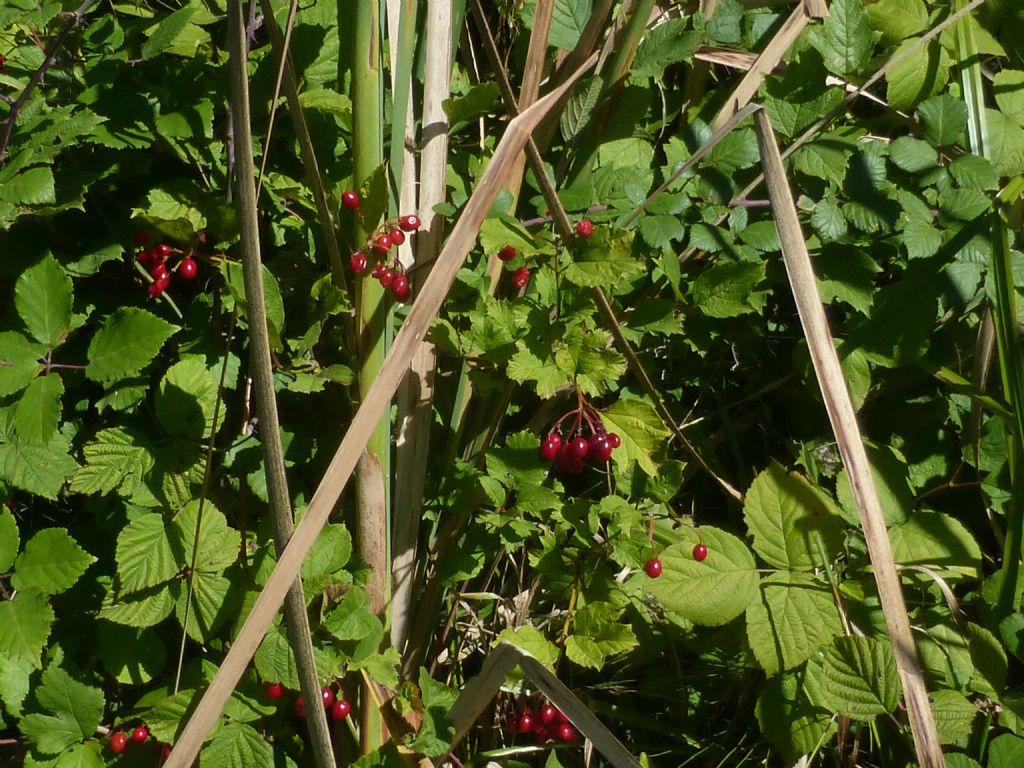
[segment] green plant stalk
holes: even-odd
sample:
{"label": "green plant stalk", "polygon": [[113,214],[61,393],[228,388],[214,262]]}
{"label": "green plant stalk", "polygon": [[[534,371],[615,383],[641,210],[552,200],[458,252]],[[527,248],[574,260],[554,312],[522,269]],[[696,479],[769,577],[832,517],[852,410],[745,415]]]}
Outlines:
{"label": "green plant stalk", "polygon": [[[262,444],[269,503],[273,516],[277,553],[283,551],[293,531],[291,504],[286,477],[274,387],[262,274],[255,179],[255,165],[253,157],[246,59],[246,43],[241,0],[229,3],[232,119],[236,146],[236,206],[238,211],[249,336],[250,362],[253,373],[256,409],[262,426]],[[321,688],[313,656],[312,642],[301,577],[296,577],[289,588],[285,603],[287,634],[298,666],[301,692],[306,701],[319,701]],[[308,719],[314,757],[317,768],[328,768],[334,765],[331,741],[324,708],[311,706]]]}
{"label": "green plant stalk", "polygon": [[397,207],[400,196],[400,188],[405,162],[405,142],[411,92],[411,75],[415,57],[416,43],[416,2],[412,0],[401,0],[400,20],[397,35],[389,35],[390,45],[397,47],[397,57],[393,79],[391,140],[389,150],[389,183],[391,190],[391,216],[402,212]]}
{"label": "green plant stalk", "polygon": [[[382,41],[378,0],[357,0],[353,27],[352,66],[351,70],[353,118],[354,186],[361,189],[383,161],[381,42]],[[355,474],[357,515],[355,535],[356,550],[361,560],[369,567],[371,575],[368,590],[373,610],[382,612],[388,602],[390,578],[388,501],[390,485],[390,420],[386,412],[375,427],[365,448],[370,459],[359,463]],[[385,291],[376,280],[364,276],[357,284],[356,329],[358,341],[358,392],[361,401],[378,377],[387,352],[386,328],[389,315]],[[370,753],[384,742],[383,726],[379,711],[367,703],[371,701],[370,692],[363,686],[360,738],[362,752]],[[360,220],[356,235],[357,242],[362,242],[381,222]],[[368,503],[368,500],[384,498],[384,504]],[[375,534],[383,528],[383,538]]]}

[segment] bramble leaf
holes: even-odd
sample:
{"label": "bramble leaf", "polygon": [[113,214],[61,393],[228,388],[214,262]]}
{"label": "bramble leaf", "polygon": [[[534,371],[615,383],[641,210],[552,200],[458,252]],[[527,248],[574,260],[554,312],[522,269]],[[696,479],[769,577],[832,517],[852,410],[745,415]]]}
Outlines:
{"label": "bramble leaf", "polygon": [[23,553],[17,558],[12,584],[17,590],[31,589],[47,595],[60,593],[74,585],[96,559],[79,546],[64,528],[49,528],[40,531],[27,541]]}
{"label": "bramble leaf", "polygon": [[15,305],[30,334],[38,341],[53,347],[62,343],[70,325],[72,302],[72,281],[64,270],[50,254],[24,271],[15,284]]}
{"label": "bramble leaf", "polygon": [[147,311],[132,307],[123,307],[107,317],[89,345],[86,375],[92,380],[106,384],[138,373],[153,360],[165,342],[179,328]]}

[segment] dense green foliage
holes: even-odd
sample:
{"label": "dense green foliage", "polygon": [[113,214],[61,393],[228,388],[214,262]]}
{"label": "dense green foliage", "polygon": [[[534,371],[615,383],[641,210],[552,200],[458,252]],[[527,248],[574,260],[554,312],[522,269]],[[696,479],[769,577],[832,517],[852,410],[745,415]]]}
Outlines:
{"label": "dense green foliage", "polygon": [[[713,119],[742,73],[696,57],[700,50],[762,51],[792,9],[724,0],[710,19],[681,6],[647,30],[621,83],[584,78],[550,132],[542,155],[571,219],[595,222],[589,238],[562,242],[531,170],[517,199],[502,193],[429,336],[438,356],[413,633],[404,656],[388,642],[388,619],[370,611],[366,568],[353,553],[354,499],[347,494],[302,569],[321,680],[355,699],[361,671],[398,693],[397,707],[423,716],[411,749],[437,759],[448,753],[447,708],[496,642],[508,639],[550,666],[647,765],[791,765],[803,755],[840,765],[908,766],[914,759],[899,683],[847,474],[840,463],[781,261],[779,239],[762,191],[742,192],[761,173],[755,130],[744,123],[633,218],[625,219],[710,137]],[[245,299],[230,184],[236,147],[230,132],[223,3],[98,3],[68,35],[25,102],[17,102],[65,22],[60,2],[9,0],[0,9],[0,118],[16,118],[0,168],[0,607],[0,758],[31,766],[157,765],[267,580],[275,559],[260,441],[249,398]],[[1010,768],[1024,756],[1024,623],[1019,586],[1000,602],[1004,542],[1021,523],[1015,406],[1002,390],[1009,349],[992,361],[984,326],[992,305],[1007,304],[993,277],[996,195],[1024,176],[1024,10],[995,0],[897,62],[864,97],[800,142],[787,165],[849,388],[866,438],[938,725],[952,767]],[[344,340],[353,297],[334,283],[292,124],[277,114],[260,199],[269,325],[290,490],[301,513],[354,412],[356,355]],[[956,10],[942,0],[833,0],[830,17],[807,28],[757,94],[785,147],[843,99],[846,83],[858,84]],[[355,214],[339,205],[352,180],[351,12],[345,3],[317,0],[299,8],[291,48],[302,101],[343,246],[354,250]],[[200,766],[312,765],[303,727],[291,708],[299,677],[282,625],[268,634],[200,759]],[[448,221],[457,219],[504,127],[508,110],[468,31],[452,76]],[[582,747],[509,735],[504,722],[536,694],[513,679],[456,752],[464,764],[583,765]],[[553,424],[585,403],[622,442],[608,464],[590,461],[580,474],[557,472],[537,452]],[[739,503],[672,437],[592,298],[602,286],[659,397],[713,473],[744,494]],[[153,299],[133,239],[140,229],[200,266]],[[259,165],[278,64],[261,23],[253,24],[250,71]],[[488,9],[514,85],[520,77],[535,2]],[[556,0],[548,58],[575,46],[592,10],[590,0]],[[988,156],[972,153],[975,114],[964,97],[964,74],[982,61]],[[117,756],[107,736],[145,721],[154,740]],[[384,171],[362,191],[364,209],[389,209]],[[506,244],[518,251],[488,292],[487,263]],[[341,754],[357,755],[356,717],[335,730]],[[1008,196],[1011,248],[1019,238],[1020,200]],[[1008,251],[1012,279],[1024,286],[1024,254]],[[412,98],[419,95],[425,46],[419,34]],[[391,764],[399,758],[388,746],[360,764]],[[530,268],[526,291],[512,288],[512,269]],[[263,687],[281,681],[289,696],[274,702]],[[656,553],[665,571],[653,580],[643,567]],[[398,328],[407,310],[395,304],[388,321]],[[975,41],[977,58],[963,56],[963,36]]]}

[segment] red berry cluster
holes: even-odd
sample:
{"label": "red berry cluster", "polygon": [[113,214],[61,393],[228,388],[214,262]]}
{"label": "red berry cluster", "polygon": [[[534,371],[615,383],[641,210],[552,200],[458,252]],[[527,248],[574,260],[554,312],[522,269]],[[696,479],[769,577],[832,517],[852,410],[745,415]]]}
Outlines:
{"label": "red berry cluster", "polygon": [[[340,721],[348,717],[351,711],[351,704],[340,695],[336,695],[332,688],[324,685],[321,689],[321,697],[323,708],[328,709],[333,720]],[[276,701],[282,698],[286,692],[284,686],[278,682],[266,683],[266,693],[269,698]],[[304,719],[307,714],[305,702],[302,696],[297,696],[293,703],[293,710],[296,716]]]}
{"label": "red berry cluster", "polygon": [[109,740],[111,751],[117,754],[123,753],[126,749],[129,743],[135,743],[140,744],[144,743],[149,739],[150,735],[148,727],[144,724],[140,724],[132,730],[130,736],[122,730],[117,730],[111,735]]}
{"label": "red berry cluster", "polygon": [[148,249],[144,247],[149,243],[151,236],[149,230],[141,229],[136,232],[133,238],[134,245],[140,248],[135,257],[153,279],[148,287],[147,291],[149,298],[156,298],[163,294],[170,285],[173,271],[177,272],[178,276],[185,280],[190,280],[196,277],[198,270],[198,263],[189,255],[185,255],[180,259],[175,267],[168,268],[168,259],[176,252],[171,246],[162,242]]}
{"label": "red berry cluster", "polygon": [[526,735],[533,734],[539,744],[554,740],[573,744],[578,742],[579,734],[560,710],[548,701],[536,711],[525,705],[518,713],[509,718],[506,728],[512,734]]}
{"label": "red berry cluster", "polygon": [[[400,303],[405,303],[409,298],[411,290],[408,276],[396,257],[388,264],[388,255],[392,247],[401,245],[405,242],[407,233],[415,232],[421,225],[420,219],[415,215],[402,215],[398,219],[388,221],[367,239],[365,245],[350,256],[349,267],[355,274],[363,274],[370,266],[371,260],[375,261],[369,275],[378,280],[382,287],[389,289],[394,299]],[[342,194],[342,205],[351,210],[357,211],[360,204],[359,195],[351,189]]]}
{"label": "red berry cluster", "polygon": [[[530,271],[527,267],[523,266],[514,270],[512,274],[512,282],[514,287],[519,290],[524,289],[529,283],[531,275]],[[518,254],[517,249],[511,245],[505,245],[499,251],[497,255],[500,260],[506,263],[515,259]]]}
{"label": "red berry cluster", "polygon": [[[556,471],[577,475],[583,471],[585,460],[589,458],[601,463],[609,461],[613,451],[621,445],[621,439],[617,434],[607,432],[599,415],[595,410],[581,400],[579,407],[562,416],[553,426],[543,440],[540,447],[540,456],[544,460],[553,462],[553,466]],[[573,427],[563,435],[563,424],[568,420],[574,420]]]}

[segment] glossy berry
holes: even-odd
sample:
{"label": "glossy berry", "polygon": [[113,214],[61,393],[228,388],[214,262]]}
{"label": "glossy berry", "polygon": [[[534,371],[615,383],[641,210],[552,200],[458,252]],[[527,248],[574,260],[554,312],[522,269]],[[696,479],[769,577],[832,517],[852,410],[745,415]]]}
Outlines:
{"label": "glossy berry", "polygon": [[694,547],[692,552],[694,560],[701,562],[707,558],[708,554],[708,549],[704,543],[697,543]]}
{"label": "glossy berry", "polygon": [[148,727],[143,724],[135,727],[132,733],[131,740],[136,743],[143,743],[147,741],[150,735]]}
{"label": "glossy berry", "polygon": [[525,267],[521,267],[513,273],[512,281],[514,286],[518,289],[523,289],[528,285],[530,278],[530,271]]}
{"label": "glossy berry", "polygon": [[517,256],[517,252],[516,248],[510,245],[504,245],[499,251],[497,255],[500,260],[506,262],[513,260]]}
{"label": "glossy berry", "polygon": [[547,461],[553,461],[556,457],[561,449],[563,444],[561,436],[555,432],[551,432],[543,440],[540,447],[540,454],[543,459]]}
{"label": "glossy berry", "polygon": [[342,195],[341,199],[343,207],[353,210],[358,209],[360,205],[360,199],[357,193],[351,190],[346,190]]}
{"label": "glossy berry", "polygon": [[123,731],[116,731],[110,738],[110,745],[111,749],[115,754],[119,754],[125,751],[128,743],[128,738]]}
{"label": "glossy berry", "polygon": [[578,740],[578,733],[572,725],[568,723],[560,723],[558,730],[558,736],[561,741],[569,743],[576,743]]}
{"label": "glossy berry", "polygon": [[375,263],[371,271],[370,276],[378,280],[383,273],[387,268],[384,264],[380,263]]}
{"label": "glossy berry", "polygon": [[336,721],[341,721],[348,717],[351,711],[351,706],[349,702],[342,698],[338,698],[332,705],[330,711],[332,719]]}
{"label": "glossy berry", "polygon": [[269,698],[273,700],[278,700],[283,696],[285,689],[282,683],[276,682],[266,683],[266,693]]}
{"label": "glossy berry", "polygon": [[139,229],[134,234],[132,239],[133,245],[141,247],[147,245],[150,239],[150,232],[145,229]]}
{"label": "glossy berry", "polygon": [[304,700],[301,696],[296,698],[293,708],[296,715],[301,718],[306,718],[306,709]]}
{"label": "glossy berry", "polygon": [[389,234],[385,233],[382,233],[373,240],[372,247],[374,251],[380,254],[387,254],[392,245],[392,241]]}
{"label": "glossy berry", "polygon": [[582,460],[588,457],[590,450],[590,445],[588,440],[581,436],[579,436],[570,441],[568,448],[572,455]]}
{"label": "glossy berry", "polygon": [[618,449],[621,445],[621,438],[615,433],[607,433],[607,438],[609,445],[614,449]]}
{"label": "glossy berry", "polygon": [[150,274],[155,280],[159,280],[169,277],[169,273],[164,263],[161,261],[153,265],[150,269]]}
{"label": "glossy berry", "polygon": [[663,571],[663,567],[662,563],[658,557],[654,556],[649,559],[645,565],[644,569],[648,577],[652,578],[659,578]]}
{"label": "glossy berry", "polygon": [[390,268],[384,267],[381,271],[378,277],[378,280],[382,287],[388,288],[392,285],[396,273],[391,270]]}
{"label": "glossy berry", "polygon": [[157,245],[153,249],[160,258],[164,259],[171,255],[172,251],[171,247],[165,243],[161,243]]}
{"label": "glossy berry", "polygon": [[393,245],[398,246],[404,244],[406,237],[405,233],[400,229],[392,229],[389,234],[390,241]]}
{"label": "glossy berry", "polygon": [[334,694],[330,687],[324,686],[321,690],[321,695],[323,706],[326,708],[330,707],[334,702],[335,698]]}
{"label": "glossy berry", "polygon": [[165,276],[150,283],[147,289],[147,293],[150,298],[156,298],[163,294],[170,285],[170,276]]}
{"label": "glossy berry", "polygon": [[396,301],[403,303],[408,300],[410,293],[410,288],[408,276],[402,272],[394,275],[390,288],[392,294]]}
{"label": "glossy berry", "polygon": [[196,261],[190,257],[186,257],[181,262],[179,266],[178,273],[183,279],[190,280],[196,276],[198,271],[198,266]]}
{"label": "glossy berry", "polygon": [[613,449],[606,435],[594,435],[589,442],[589,454],[599,462],[607,462],[611,457]]}
{"label": "glossy berry", "polygon": [[541,722],[547,724],[555,721],[558,716],[558,709],[552,704],[548,703],[541,708],[539,715]]}
{"label": "glossy berry", "polygon": [[583,219],[577,223],[575,229],[577,235],[582,238],[588,238],[593,232],[593,223],[588,219]]}
{"label": "glossy berry", "polygon": [[368,265],[368,260],[365,254],[361,251],[357,251],[350,256],[349,266],[352,271],[357,274],[365,272]]}
{"label": "glossy berry", "polygon": [[150,268],[159,262],[159,258],[153,250],[143,250],[138,253],[136,257],[140,264],[141,264],[145,267]]}
{"label": "glossy berry", "polygon": [[420,219],[415,215],[406,215],[399,218],[399,227],[406,232],[412,232],[418,230],[421,225]]}
{"label": "glossy berry", "polygon": [[525,711],[520,714],[517,725],[520,733],[528,733],[533,729],[535,722],[533,714],[529,711]]}

